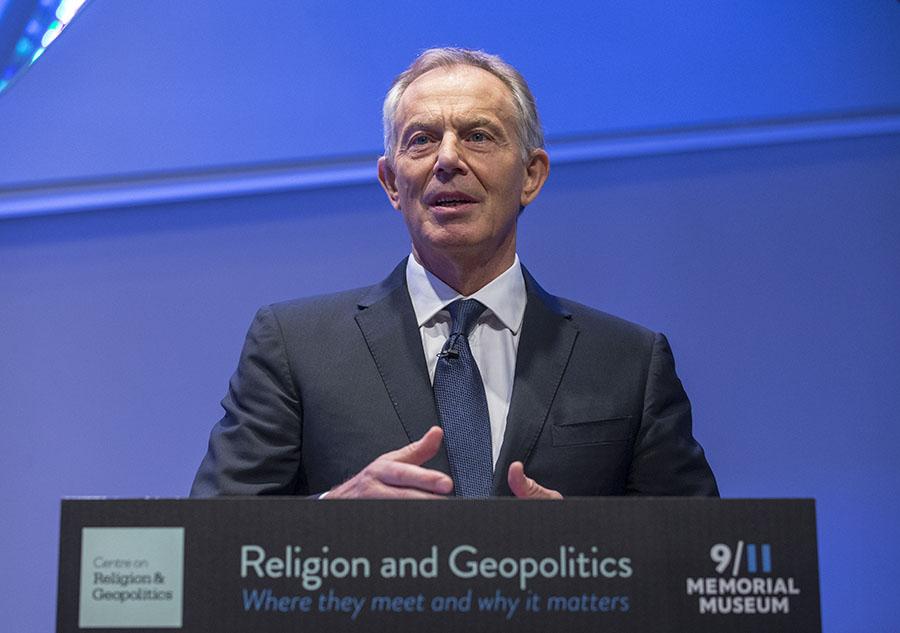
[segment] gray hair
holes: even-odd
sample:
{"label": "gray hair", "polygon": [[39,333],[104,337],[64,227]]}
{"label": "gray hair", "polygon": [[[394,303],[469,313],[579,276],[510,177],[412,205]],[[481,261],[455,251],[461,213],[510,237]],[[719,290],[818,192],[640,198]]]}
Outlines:
{"label": "gray hair", "polygon": [[517,70],[498,56],[476,50],[448,47],[427,49],[420,54],[408,68],[395,78],[384,100],[383,111],[384,155],[390,160],[393,156],[395,139],[394,120],[401,97],[412,82],[423,74],[435,69],[466,65],[480,68],[494,75],[506,85],[510,92],[516,108],[516,127],[522,152],[523,159],[527,159],[532,150],[544,147],[544,138],[534,98],[525,80]]}

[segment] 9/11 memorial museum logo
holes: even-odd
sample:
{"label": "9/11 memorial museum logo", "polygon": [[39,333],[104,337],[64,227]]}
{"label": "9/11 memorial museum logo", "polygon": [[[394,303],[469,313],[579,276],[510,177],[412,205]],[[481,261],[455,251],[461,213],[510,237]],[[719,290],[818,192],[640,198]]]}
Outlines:
{"label": "9/11 memorial museum logo", "polygon": [[722,543],[714,544],[709,551],[709,556],[715,567],[715,576],[686,578],[686,592],[688,596],[696,596],[699,614],[790,614],[791,598],[801,593],[794,577],[781,577],[773,573],[775,552],[770,544],[746,543],[740,539],[734,546]]}

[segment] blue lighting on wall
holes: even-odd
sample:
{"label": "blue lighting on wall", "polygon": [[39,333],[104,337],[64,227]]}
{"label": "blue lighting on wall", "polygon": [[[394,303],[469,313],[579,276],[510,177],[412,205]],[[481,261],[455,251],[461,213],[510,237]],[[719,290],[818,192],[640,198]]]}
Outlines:
{"label": "blue lighting on wall", "polygon": [[46,49],[72,21],[87,0],[0,0],[0,51],[0,93],[4,92],[18,76],[22,75],[43,53]]}

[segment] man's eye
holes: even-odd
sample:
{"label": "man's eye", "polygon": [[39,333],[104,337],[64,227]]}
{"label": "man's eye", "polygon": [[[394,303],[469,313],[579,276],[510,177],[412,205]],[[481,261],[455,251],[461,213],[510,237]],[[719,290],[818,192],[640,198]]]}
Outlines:
{"label": "man's eye", "polygon": [[479,142],[480,143],[489,140],[487,135],[483,132],[473,132],[469,137],[469,139],[475,142]]}
{"label": "man's eye", "polygon": [[418,135],[413,137],[410,141],[410,145],[425,145],[430,141],[426,135]]}

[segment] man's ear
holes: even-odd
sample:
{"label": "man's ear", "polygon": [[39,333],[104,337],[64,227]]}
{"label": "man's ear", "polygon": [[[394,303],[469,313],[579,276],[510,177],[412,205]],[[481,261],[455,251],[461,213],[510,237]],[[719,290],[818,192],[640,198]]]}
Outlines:
{"label": "man's ear", "polygon": [[399,191],[396,185],[396,175],[389,160],[383,156],[378,159],[377,165],[379,182],[385,191],[392,205],[396,210],[400,211],[400,198]]}
{"label": "man's ear", "polygon": [[519,206],[524,207],[531,203],[537,196],[547,179],[549,174],[549,156],[545,150],[539,148],[532,151],[525,168],[526,172]]}

